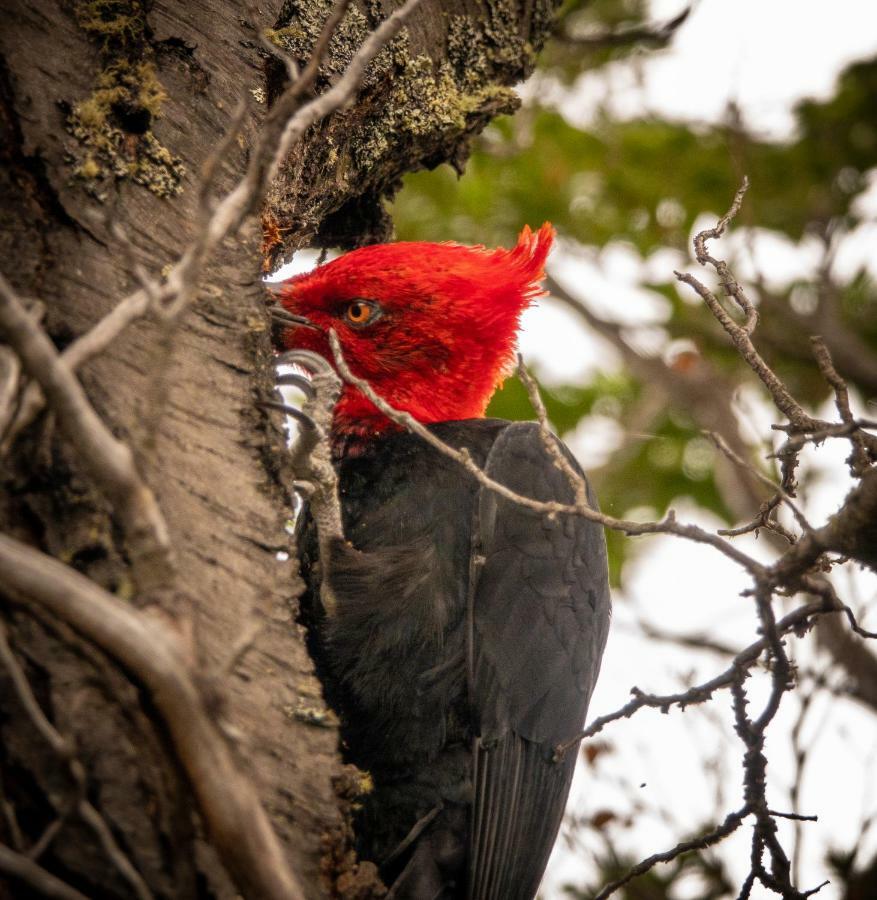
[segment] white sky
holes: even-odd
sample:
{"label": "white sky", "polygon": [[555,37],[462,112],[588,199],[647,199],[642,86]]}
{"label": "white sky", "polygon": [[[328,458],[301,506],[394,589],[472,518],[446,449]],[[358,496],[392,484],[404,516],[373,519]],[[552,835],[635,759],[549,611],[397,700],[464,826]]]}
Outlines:
{"label": "white sky", "polygon": [[[746,122],[766,136],[787,137],[793,127],[792,106],[800,97],[830,98],[836,77],[850,60],[867,56],[877,50],[877,14],[872,0],[833,0],[830,6],[810,0],[695,0],[693,12],[677,33],[670,53],[649,55],[636,69],[624,60],[582,78],[563,109],[570,119],[586,125],[598,105],[606,103],[617,115],[633,117],[647,110],[688,120],[720,121],[730,101],[739,103]],[[678,0],[652,0],[652,21],[667,22],[688,5]]]}

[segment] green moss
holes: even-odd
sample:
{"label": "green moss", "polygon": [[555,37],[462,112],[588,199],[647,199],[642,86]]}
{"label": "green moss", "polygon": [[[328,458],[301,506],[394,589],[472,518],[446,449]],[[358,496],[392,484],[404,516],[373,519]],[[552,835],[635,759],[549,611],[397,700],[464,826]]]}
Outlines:
{"label": "green moss", "polygon": [[493,0],[488,6],[488,14],[483,20],[464,15],[450,17],[448,24],[448,58],[453,66],[456,79],[462,85],[471,86],[484,83],[498,70],[520,68],[523,64],[532,65],[535,61],[535,52],[531,45],[521,38],[519,30],[519,12],[510,4],[501,0]]}
{"label": "green moss", "polygon": [[100,68],[91,94],[74,106],[67,120],[67,129],[78,142],[69,155],[74,174],[96,198],[104,199],[109,183],[116,179],[130,179],[164,198],[180,192],[184,166],[157,140],[151,125],[159,117],[166,95],[158,77],[146,33],[146,15],[143,3],[113,0],[84,0],[76,5],[77,24],[99,45]]}
{"label": "green moss", "polygon": [[422,139],[464,134],[470,119],[489,105],[499,109],[513,109],[518,101],[514,92],[505,86],[488,83],[484,86],[486,79],[467,80],[463,86],[456,77],[453,64],[445,61],[437,70],[432,60],[424,55],[412,58],[405,53],[401,55],[403,62],[397,69],[391,89],[377,117],[371,119],[354,133],[351,143],[354,163],[358,168],[367,169],[376,165],[399,146],[417,142]]}
{"label": "green moss", "polygon": [[[286,3],[279,19],[290,24],[274,29],[265,30],[268,39],[302,63],[308,60],[334,4],[323,0],[293,0]],[[342,73],[371,30],[366,16],[355,6],[351,6],[337,27],[330,41],[326,60],[321,70],[323,77],[329,77]]]}
{"label": "green moss", "polygon": [[487,109],[491,114],[514,111],[518,101],[513,90],[497,82],[512,80],[509,73],[517,73],[534,59],[534,50],[519,35],[519,13],[510,0],[491,0],[485,17],[450,16],[448,20],[446,61],[438,65],[427,55],[412,57],[407,32],[403,30],[378,57],[375,63],[388,62],[392,68],[392,87],[379,112],[356,130],[352,143],[353,164],[360,168],[374,167],[400,147],[463,136]]}
{"label": "green moss", "polygon": [[142,43],[145,26],[145,11],[142,4],[125,0],[83,0],[75,5],[75,13],[79,26],[91,36],[101,42],[103,52],[117,54],[127,49],[134,49]]}

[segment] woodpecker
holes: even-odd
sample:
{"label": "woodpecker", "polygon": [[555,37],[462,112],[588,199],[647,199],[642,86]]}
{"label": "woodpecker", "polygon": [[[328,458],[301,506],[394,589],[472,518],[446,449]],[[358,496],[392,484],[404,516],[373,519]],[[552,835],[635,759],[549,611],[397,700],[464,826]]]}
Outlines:
{"label": "woodpecker", "polygon": [[[344,537],[321,545],[311,516],[303,514],[297,540],[305,583],[302,614],[327,700],[339,716],[343,756],[371,775],[374,789],[364,797],[354,823],[359,857],[376,862],[393,899],[531,900],[535,895],[562,819],[575,763],[574,751],[558,758],[554,749],[581,731],[606,641],[610,612],[605,541],[601,526],[579,515],[539,513],[484,486],[455,461],[385,416],[356,386],[346,383],[334,408],[330,437]],[[548,223],[534,233],[525,227],[512,250],[449,243],[403,242],[360,248],[283,283],[278,290],[284,320],[281,341],[287,359],[306,367],[315,352],[334,365],[328,336],[333,330],[349,369],[395,409],[408,413],[449,446],[465,450],[491,479],[530,499],[571,504],[576,498],[568,473],[558,466],[537,423],[484,418],[490,396],[512,370],[521,313],[538,295],[554,231]],[[550,438],[582,479],[576,460],[558,438]],[[331,586],[332,608],[321,603],[321,579]]]}

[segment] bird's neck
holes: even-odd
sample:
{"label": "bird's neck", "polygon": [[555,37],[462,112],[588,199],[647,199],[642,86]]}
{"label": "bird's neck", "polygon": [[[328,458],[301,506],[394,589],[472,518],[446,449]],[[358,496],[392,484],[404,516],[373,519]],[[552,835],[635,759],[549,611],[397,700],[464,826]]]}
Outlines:
{"label": "bird's neck", "polygon": [[[392,421],[355,388],[347,384],[335,408],[331,437],[334,456],[339,459],[365,455],[375,445],[388,435],[404,430],[404,426]],[[417,421],[426,425],[438,422],[478,418],[483,417],[490,395],[484,390],[481,396],[473,396],[471,392],[435,389],[419,391],[412,397],[400,394],[386,398],[392,408],[409,414]]]}

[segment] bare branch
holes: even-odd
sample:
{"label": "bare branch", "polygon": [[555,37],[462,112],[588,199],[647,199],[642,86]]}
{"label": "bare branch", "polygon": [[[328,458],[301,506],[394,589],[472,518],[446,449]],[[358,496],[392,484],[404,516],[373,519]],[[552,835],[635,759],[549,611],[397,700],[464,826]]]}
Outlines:
{"label": "bare branch", "polygon": [[568,29],[557,32],[554,38],[564,44],[578,48],[596,50],[630,46],[638,44],[659,47],[666,45],[678,29],[690,15],[693,6],[689,6],[672,19],[661,24],[646,25],[623,29],[580,34]]}
{"label": "bare branch", "polygon": [[857,486],[850,491],[837,513],[822,527],[802,535],[796,544],[771,566],[770,576],[772,584],[793,587],[800,584],[800,580],[825,553],[832,551],[856,558],[877,571],[877,471],[873,467],[862,478]]}
{"label": "bare branch", "polygon": [[4,622],[0,619],[0,660],[9,674],[17,696],[29,718],[43,738],[57,755],[66,761],[73,760],[73,748],[70,742],[61,735],[47,719],[35,697],[24,673],[14,656],[8,641],[7,629]]}
{"label": "bare branch", "polygon": [[51,822],[44,830],[35,844],[29,850],[27,854],[28,858],[37,862],[50,846],[61,830],[66,822],[68,815],[62,814]]}
{"label": "bare branch", "polygon": [[[850,407],[849,392],[846,384],[835,368],[828,347],[821,336],[811,336],[811,342],[815,358],[822,374],[835,392],[836,407],[843,423],[851,427],[855,421]],[[874,445],[870,444],[870,454],[863,434],[860,429],[854,428],[850,433],[852,452],[848,461],[852,474],[856,477],[861,477],[870,467],[877,454]]]}
{"label": "bare branch", "polygon": [[77,811],[80,816],[94,831],[104,851],[115,867],[130,884],[139,900],[150,900],[154,896],[139,873],[125,854],[115,839],[106,821],[91,803],[83,799],[79,803]]}
{"label": "bare branch", "polygon": [[864,423],[855,423],[850,412],[846,386],[833,367],[827,348],[817,337],[814,344],[814,350],[823,373],[835,390],[843,421],[839,427],[809,416],[793,397],[785,385],[767,364],[753,344],[751,337],[757,323],[757,311],[733,276],[727,263],[710,255],[706,246],[706,240],[720,237],[739,210],[749,180],[745,178],[728,211],[714,227],[700,232],[694,238],[695,257],[700,264],[712,266],[718,274],[723,291],[745,313],[745,322],[741,325],[736,323],[713,292],[691,274],[674,272],[678,280],[691,286],[703,300],[731,339],[743,359],[764,384],[778,409],[788,417],[790,426],[780,426],[790,434],[790,438],[776,455],[781,461],[784,491],[793,496],[796,488],[794,472],[798,463],[797,452],[808,442],[816,442],[822,437],[844,434],[854,444],[850,464],[854,475],[861,477],[877,456],[877,438],[863,431]]}
{"label": "bare branch", "polygon": [[[60,356],[71,372],[107,349],[129,325],[145,315],[149,310],[154,298],[158,302],[171,296],[176,290],[170,281],[163,285],[151,283],[149,287],[136,290],[122,300],[90,330],[72,342]],[[0,456],[6,453],[17,435],[35,419],[44,405],[44,399],[38,382],[31,381],[25,390],[18,412],[5,433],[0,448]]]}
{"label": "bare branch", "polygon": [[20,388],[21,365],[17,357],[8,347],[0,347],[0,436],[2,436],[9,424],[17,413],[18,399]]}
{"label": "bare branch", "polygon": [[555,467],[565,475],[574,492],[576,505],[582,507],[590,506],[587,496],[587,486],[585,480],[574,469],[565,455],[561,452],[558,442],[550,429],[545,408],[541,398],[537,384],[525,367],[522,356],[518,353],[517,360],[517,373],[527,392],[530,401],[537,416],[543,443],[552,460]]}
{"label": "bare branch", "polygon": [[772,514],[782,501],[782,495],[778,493],[761,503],[757,515],[750,521],[738,527],[718,529],[717,534],[729,537],[735,537],[754,532],[757,536],[760,530],[764,529],[777,535],[790,544],[794,544],[797,540],[797,536],[786,528],[774,518]]}
{"label": "bare branch", "polygon": [[[720,434],[710,431],[703,431],[704,435],[730,460],[739,467],[745,470],[762,483],[773,490],[779,502],[785,503],[789,507],[798,523],[804,531],[813,531],[812,527],[798,506],[781,485],[776,483],[762,472],[741,457],[732,449]],[[772,528],[794,543],[794,538],[778,523],[765,520],[764,525]],[[767,501],[763,517],[777,505],[771,501]]]}
{"label": "bare branch", "polygon": [[60,900],[89,900],[84,895],[25,856],[14,851],[0,843],[0,871],[28,885],[43,896]]}
{"label": "bare branch", "polygon": [[710,265],[717,270],[724,292],[744,311],[746,319],[743,325],[739,325],[732,319],[714,293],[693,276],[686,273],[674,272],[678,280],[691,286],[701,297],[732,340],[741,356],[759,377],[772,396],[776,405],[789,419],[793,424],[805,427],[812,426],[814,421],[793,398],[785,386],[770,368],[755,348],[750,337],[757,323],[757,311],[748,299],[738,282],[732,276],[726,263],[710,256],[706,248],[706,240],[720,237],[739,210],[749,185],[745,177],[728,211],[721,217],[713,228],[699,232],[694,239],[695,257],[702,266]]}
{"label": "bare branch", "polygon": [[[771,646],[770,637],[762,637],[737,654],[728,668],[710,680],[694,686],[684,691],[673,694],[660,695],[648,694],[635,687],[630,690],[634,698],[615,712],[595,718],[583,731],[555,747],[554,759],[560,759],[571,749],[583,740],[593,737],[614,721],[630,717],[639,710],[646,707],[653,708],[666,712],[674,705],[681,709],[710,699],[716,691],[731,687],[740,672],[746,670],[756,663],[763,652]],[[812,602],[797,608],[776,623],[776,633],[781,636],[790,632],[800,633],[808,628],[813,617],[829,612],[838,612],[819,602]]]}
{"label": "bare branch", "polygon": [[291,54],[278,44],[271,40],[265,30],[259,24],[259,10],[255,3],[250,0],[246,0],[245,4],[248,14],[250,27],[256,32],[259,42],[266,54],[280,61],[284,66],[289,80],[293,82],[299,77],[298,64]]}
{"label": "bare branch", "polygon": [[811,710],[815,690],[811,688],[804,695],[800,702],[800,708],[790,735],[790,741],[794,762],[795,770],[790,789],[790,801],[793,812],[785,814],[770,812],[773,817],[780,816],[791,819],[794,823],[794,840],[792,858],[792,873],[795,881],[799,881],[802,843],[802,821],[817,821],[816,816],[808,817],[800,814],[800,797],[804,771],[811,745],[802,742],[801,737],[804,725]]}
{"label": "bare branch", "polygon": [[654,854],[633,867],[624,876],[606,885],[592,900],[605,900],[621,887],[637,877],[647,872],[659,863],[670,861],[685,853],[710,847],[721,841],[737,829],[751,812],[747,805],[727,815],[722,823],[700,837],[681,842],[669,850]]}
{"label": "bare branch", "polygon": [[750,320],[743,326],[738,325],[729,315],[713,292],[692,275],[675,271],[678,280],[689,285],[702,297],[713,314],[731,338],[740,355],[761,380],[771,395],[777,407],[798,427],[809,428],[816,427],[816,420],[809,416],[791,395],[785,386],[763,359],[756,349],[750,338],[751,331],[747,330]]}
{"label": "bare branch", "polygon": [[52,612],[123,665],[144,685],[166,724],[179,759],[191,785],[210,837],[243,894],[279,900],[297,900],[304,896],[252,785],[240,772],[201,697],[183,656],[166,631],[64,564],[6,536],[0,535],[0,576],[6,588]]}

